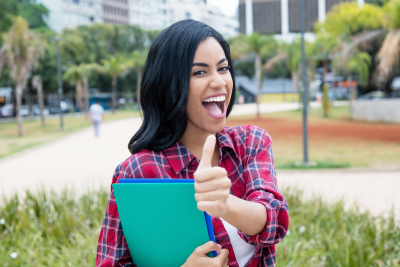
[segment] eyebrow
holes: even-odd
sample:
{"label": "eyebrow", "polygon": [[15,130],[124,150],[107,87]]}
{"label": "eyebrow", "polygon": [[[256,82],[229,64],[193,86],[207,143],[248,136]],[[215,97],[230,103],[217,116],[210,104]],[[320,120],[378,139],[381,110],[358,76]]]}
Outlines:
{"label": "eyebrow", "polygon": [[[192,66],[196,66],[209,67],[209,65],[205,63],[193,63]],[[225,58],[222,59],[216,64],[219,65],[225,61],[227,61],[227,59]]]}

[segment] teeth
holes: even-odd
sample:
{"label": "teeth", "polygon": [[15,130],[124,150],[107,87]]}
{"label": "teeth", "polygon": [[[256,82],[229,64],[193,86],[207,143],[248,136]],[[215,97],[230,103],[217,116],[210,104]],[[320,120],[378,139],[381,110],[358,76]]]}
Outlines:
{"label": "teeth", "polygon": [[215,97],[211,97],[204,100],[202,101],[205,102],[218,102],[225,101],[225,96],[223,95],[224,96]]}

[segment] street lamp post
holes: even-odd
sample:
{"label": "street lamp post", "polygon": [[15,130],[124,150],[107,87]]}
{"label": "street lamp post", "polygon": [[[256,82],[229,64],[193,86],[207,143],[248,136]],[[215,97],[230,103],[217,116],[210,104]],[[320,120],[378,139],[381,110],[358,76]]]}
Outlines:
{"label": "street lamp post", "polygon": [[304,42],[305,22],[305,0],[301,0],[300,2],[301,6],[300,8],[301,30],[301,49],[302,55],[301,59],[302,59],[301,63],[302,67],[301,66],[302,72],[302,77],[303,91],[302,95],[303,105],[303,113],[302,111],[303,119],[303,143],[304,161],[304,165],[308,165],[309,164],[308,155],[308,140],[307,117],[307,112],[308,92],[306,76],[306,67],[305,46]]}
{"label": "street lamp post", "polygon": [[61,65],[60,52],[59,45],[60,39],[61,38],[57,37],[55,39],[57,51],[57,67],[58,85],[59,102],[60,110],[60,130],[63,131],[64,129],[63,111],[62,108],[61,104],[63,99],[63,92],[61,74]]}

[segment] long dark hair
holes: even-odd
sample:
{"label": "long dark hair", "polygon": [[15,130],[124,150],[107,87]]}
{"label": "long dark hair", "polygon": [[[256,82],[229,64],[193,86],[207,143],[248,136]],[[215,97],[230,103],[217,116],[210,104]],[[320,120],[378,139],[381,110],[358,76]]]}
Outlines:
{"label": "long dark hair", "polygon": [[223,49],[229,65],[233,83],[232,93],[230,103],[227,109],[227,117],[233,108],[235,97],[235,82],[229,46],[222,36],[212,28],[205,24],[194,20],[184,20],[176,23],[163,30],[155,39],[150,48],[144,69],[140,93],[140,103],[143,115],[143,123],[140,128],[131,139],[128,145],[128,149],[133,154],[145,149],[156,151],[163,150],[175,144],[182,136],[186,130],[187,122],[186,110],[188,99],[189,80],[195,53],[199,44],[208,37],[212,37],[216,39]]}

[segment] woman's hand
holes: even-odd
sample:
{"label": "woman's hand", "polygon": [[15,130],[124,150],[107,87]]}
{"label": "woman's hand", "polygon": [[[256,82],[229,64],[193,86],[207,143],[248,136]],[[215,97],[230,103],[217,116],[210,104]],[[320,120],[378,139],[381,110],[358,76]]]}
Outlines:
{"label": "woman's hand", "polygon": [[207,212],[210,216],[221,217],[227,212],[228,206],[228,200],[230,193],[231,181],[228,177],[225,169],[220,167],[212,167],[211,162],[215,148],[216,140],[216,136],[210,135],[206,140],[205,145],[204,143],[202,158],[198,167],[194,174],[195,184],[195,199],[197,202],[197,206],[199,210]]}
{"label": "woman's hand", "polygon": [[[211,241],[210,241],[205,244],[196,248],[190,256],[182,267],[228,267],[228,255],[229,253],[227,249],[222,249],[221,246]],[[217,251],[218,255],[212,259],[206,255],[211,251]]]}

